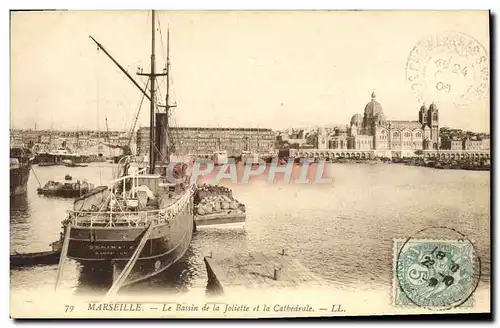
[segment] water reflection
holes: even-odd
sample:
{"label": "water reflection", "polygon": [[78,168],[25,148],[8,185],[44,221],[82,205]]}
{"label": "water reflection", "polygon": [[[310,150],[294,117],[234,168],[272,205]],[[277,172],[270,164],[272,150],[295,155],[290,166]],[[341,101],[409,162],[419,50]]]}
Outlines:
{"label": "water reflection", "polygon": [[12,225],[21,224],[27,223],[30,218],[30,205],[28,201],[28,197],[26,193],[21,195],[10,196],[10,223],[12,228]]}
{"label": "water reflection", "polygon": [[77,266],[78,276],[77,285],[74,291],[74,295],[87,295],[91,294],[96,295],[104,295],[112,284],[112,272],[111,267],[109,263],[105,263],[100,265],[96,262],[91,265],[85,265],[75,262]]}

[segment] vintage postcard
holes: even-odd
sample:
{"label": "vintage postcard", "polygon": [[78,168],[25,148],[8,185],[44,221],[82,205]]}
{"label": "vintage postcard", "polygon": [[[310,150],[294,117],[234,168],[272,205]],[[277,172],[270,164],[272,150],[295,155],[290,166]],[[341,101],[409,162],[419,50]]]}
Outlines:
{"label": "vintage postcard", "polygon": [[490,12],[484,11],[150,11],[11,11],[10,18],[10,312],[12,318],[273,318],[389,315],[489,313],[491,285],[490,140]]}

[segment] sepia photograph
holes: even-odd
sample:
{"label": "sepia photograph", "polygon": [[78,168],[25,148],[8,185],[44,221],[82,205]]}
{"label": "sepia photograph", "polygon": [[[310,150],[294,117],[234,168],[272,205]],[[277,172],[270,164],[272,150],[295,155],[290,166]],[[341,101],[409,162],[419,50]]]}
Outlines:
{"label": "sepia photograph", "polygon": [[271,318],[491,314],[491,245],[490,11],[311,11],[41,10],[11,11],[10,16],[10,318]]}

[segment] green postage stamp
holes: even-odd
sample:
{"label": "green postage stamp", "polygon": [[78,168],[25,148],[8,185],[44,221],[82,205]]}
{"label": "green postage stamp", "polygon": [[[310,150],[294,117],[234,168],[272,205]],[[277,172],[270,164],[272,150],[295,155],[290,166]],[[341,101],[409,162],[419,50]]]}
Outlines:
{"label": "green postage stamp", "polygon": [[451,308],[473,306],[473,294],[479,281],[480,265],[474,258],[474,244],[467,239],[451,240],[411,239],[394,240],[394,278],[393,302],[396,307],[420,307],[435,310],[445,310]]}

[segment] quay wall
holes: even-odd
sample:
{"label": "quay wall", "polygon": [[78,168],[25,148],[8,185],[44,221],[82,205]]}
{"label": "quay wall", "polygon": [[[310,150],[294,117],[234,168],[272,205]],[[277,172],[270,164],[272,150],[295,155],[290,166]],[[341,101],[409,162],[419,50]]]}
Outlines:
{"label": "quay wall", "polygon": [[417,157],[443,159],[468,159],[490,158],[490,150],[423,150],[418,153],[413,150],[352,150],[310,149],[290,149],[290,157],[317,158],[351,158],[370,159],[378,157],[398,158],[407,157]]}

